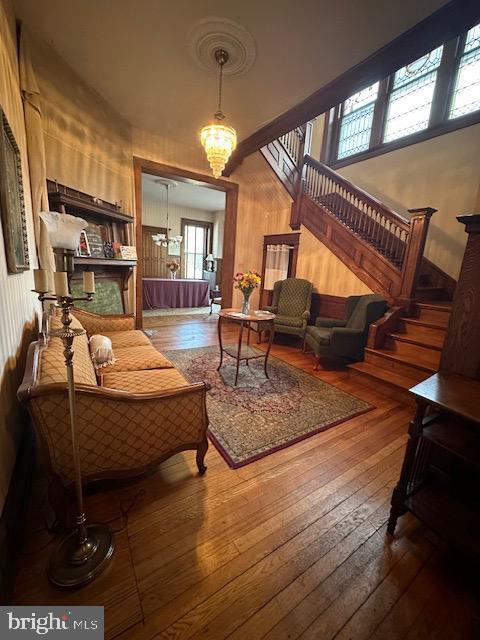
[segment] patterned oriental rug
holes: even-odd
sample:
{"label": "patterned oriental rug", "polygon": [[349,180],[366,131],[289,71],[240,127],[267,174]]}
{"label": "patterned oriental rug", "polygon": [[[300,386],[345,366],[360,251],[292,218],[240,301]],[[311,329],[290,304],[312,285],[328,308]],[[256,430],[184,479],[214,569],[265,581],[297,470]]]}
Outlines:
{"label": "patterned oriental rug", "polygon": [[243,361],[240,367],[237,388],[233,385],[235,374],[235,360],[225,354],[221,371],[216,371],[219,361],[219,350],[216,346],[163,352],[182,372],[191,382],[206,381],[212,386],[207,395],[207,408],[210,421],[209,437],[227,462],[233,468],[238,468],[372,409],[371,405],[276,358],[270,356],[268,366],[270,379],[266,379],[263,369],[263,359],[250,361],[248,368]]}

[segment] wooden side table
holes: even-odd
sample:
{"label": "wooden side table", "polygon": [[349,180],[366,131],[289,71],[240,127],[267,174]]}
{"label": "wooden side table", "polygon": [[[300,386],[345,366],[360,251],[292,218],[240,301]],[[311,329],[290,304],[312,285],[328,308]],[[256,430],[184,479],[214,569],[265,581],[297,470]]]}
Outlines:
{"label": "wooden side table", "polygon": [[[236,359],[236,372],[234,385],[237,386],[240,361],[245,359],[247,367],[250,359],[264,358],[264,369],[265,375],[268,379],[267,363],[273,340],[274,332],[274,324],[275,314],[268,312],[253,312],[248,315],[242,314],[239,310],[231,309],[223,309],[219,312],[218,329],[218,335],[220,351],[220,361],[217,371],[221,368],[223,361],[223,354],[226,353]],[[269,341],[266,353],[259,354],[257,349],[250,347],[250,327],[251,323],[256,323],[266,330],[269,330]],[[238,346],[229,345],[223,346],[221,325],[225,320],[232,321],[240,324],[240,328],[238,340]],[[247,342],[243,344],[243,333],[245,326],[248,330],[247,337]]]}
{"label": "wooden side table", "polygon": [[480,555],[479,533],[480,529],[480,499],[477,487],[480,483],[480,381],[443,371],[414,386],[410,391],[416,398],[417,410],[409,429],[409,438],[399,481],[393,492],[387,531],[393,535],[398,517],[408,510],[450,543],[478,559]]}

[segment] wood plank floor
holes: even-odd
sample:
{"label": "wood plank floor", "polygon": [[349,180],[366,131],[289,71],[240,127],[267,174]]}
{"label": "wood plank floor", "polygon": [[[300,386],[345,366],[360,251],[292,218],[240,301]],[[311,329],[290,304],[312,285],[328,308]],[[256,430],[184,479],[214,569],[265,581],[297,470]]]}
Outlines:
{"label": "wood plank floor", "polygon": [[[272,354],[374,404],[374,410],[235,471],[230,469],[211,444],[207,457],[208,471],[204,477],[197,476],[193,451],[172,457],[154,474],[133,483],[110,487],[86,497],[89,520],[109,521],[116,531],[116,552],[109,568],[96,582],[76,592],[59,592],[48,585],[45,571],[54,541],[42,525],[41,515],[46,509],[42,492],[38,487],[31,508],[30,527],[18,573],[14,604],[104,604],[107,638],[130,640],[209,638],[213,640],[352,639],[462,639],[472,637],[472,617],[475,611],[475,581],[472,569],[409,514],[400,519],[395,540],[385,535],[390,497],[402,460],[411,408],[349,378],[347,371],[332,367],[313,373],[312,358],[290,344],[275,345]],[[174,320],[155,329],[155,320],[148,318],[147,331],[156,346],[164,350],[216,344],[216,316],[199,320]]]}

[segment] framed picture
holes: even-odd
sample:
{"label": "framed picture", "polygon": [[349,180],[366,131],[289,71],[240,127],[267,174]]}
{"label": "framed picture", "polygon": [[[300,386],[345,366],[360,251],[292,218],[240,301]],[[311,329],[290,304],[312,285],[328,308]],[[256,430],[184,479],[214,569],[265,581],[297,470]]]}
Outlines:
{"label": "framed picture", "polygon": [[108,239],[108,232],[106,226],[101,224],[89,222],[85,230],[91,257],[100,258],[104,258],[104,244]]}
{"label": "framed picture", "polygon": [[0,210],[5,247],[7,267],[8,273],[18,273],[29,269],[29,255],[22,173],[20,152],[12,131],[2,109],[0,107],[0,125],[1,129],[0,152]]}
{"label": "framed picture", "polygon": [[77,253],[78,256],[82,256],[87,257],[91,256],[91,253],[88,239],[84,229],[80,233],[80,238]]}

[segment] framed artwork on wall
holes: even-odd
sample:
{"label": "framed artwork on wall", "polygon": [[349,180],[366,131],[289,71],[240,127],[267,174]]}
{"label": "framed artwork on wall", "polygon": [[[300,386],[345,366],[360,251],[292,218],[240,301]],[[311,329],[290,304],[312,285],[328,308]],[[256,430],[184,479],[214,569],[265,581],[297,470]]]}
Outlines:
{"label": "framed artwork on wall", "polygon": [[2,109],[0,107],[0,125],[1,129],[0,150],[0,211],[6,256],[7,267],[8,273],[17,273],[30,269],[24,195],[20,151],[17,144],[10,126]]}

